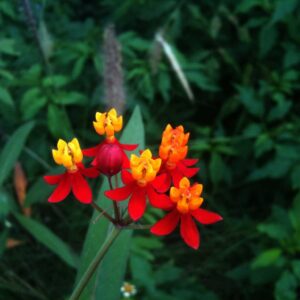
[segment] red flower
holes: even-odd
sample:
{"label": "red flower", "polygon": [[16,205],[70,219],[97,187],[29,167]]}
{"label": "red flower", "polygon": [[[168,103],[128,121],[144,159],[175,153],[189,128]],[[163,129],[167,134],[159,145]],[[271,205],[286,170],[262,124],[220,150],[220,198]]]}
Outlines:
{"label": "red flower", "polygon": [[131,173],[125,170],[122,171],[122,180],[125,185],[124,187],[114,189],[105,192],[105,195],[109,198],[115,201],[121,201],[125,200],[130,196],[128,207],[129,216],[135,221],[143,216],[146,206],[146,198],[148,198],[151,204],[156,207],[163,209],[170,209],[172,206],[167,196],[163,194],[160,194],[156,191],[164,192],[169,188],[165,184],[166,175],[164,174],[155,177],[160,167],[161,159],[152,159],[152,155],[150,150],[146,150],[142,153],[140,158],[133,154],[130,160]]}
{"label": "red flower", "polygon": [[183,159],[170,167],[166,161],[164,161],[163,160],[161,169],[159,173],[165,173],[166,175],[166,184],[170,187],[173,182],[173,185],[177,186],[179,185],[179,181],[184,177],[190,178],[194,176],[199,170],[199,168],[191,167],[194,165],[198,162],[198,159]]}
{"label": "red flower", "polygon": [[[198,249],[200,244],[200,236],[196,225],[194,219],[202,224],[212,224],[222,220],[221,216],[213,212],[201,208],[200,207],[204,199],[200,197],[202,190],[202,184],[195,184],[191,187],[189,180],[185,177],[180,180],[179,187],[180,188],[172,187],[170,191],[170,197],[168,200],[170,208],[170,212],[168,213],[151,228],[151,233],[158,235],[167,235],[174,231],[179,222],[180,224],[180,232],[181,236],[187,245],[195,249]],[[165,205],[167,206],[167,200]]]}
{"label": "red flower", "polygon": [[56,175],[50,175],[44,176],[45,182],[51,185],[58,185],[48,199],[48,201],[54,203],[62,201],[68,196],[71,191],[72,191],[76,199],[82,203],[86,204],[90,204],[92,201],[92,192],[85,178],[85,177],[94,178],[98,176],[99,172],[94,168],[86,168],[81,164],[77,164],[77,170],[73,171],[66,170],[66,172],[62,174]]}

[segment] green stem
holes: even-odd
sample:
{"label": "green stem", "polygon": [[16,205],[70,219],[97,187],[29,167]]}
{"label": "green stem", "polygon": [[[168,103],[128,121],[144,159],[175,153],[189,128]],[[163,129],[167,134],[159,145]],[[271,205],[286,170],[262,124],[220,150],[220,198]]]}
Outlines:
{"label": "green stem", "polygon": [[[115,218],[118,224],[121,220],[120,211],[118,205],[116,201],[112,201],[113,203]],[[109,185],[111,190],[113,190],[113,188],[111,176],[108,176]]]}
{"label": "green stem", "polygon": [[94,259],[91,263],[75,288],[69,300],[78,300],[84,289],[95,272],[99,264],[121,231],[121,228],[117,227],[114,227],[114,228],[102,246],[99,250]]}
{"label": "green stem", "polygon": [[116,220],[115,220],[107,213],[100,207],[94,202],[93,203],[92,201],[91,206],[98,211],[111,222],[114,224],[116,223]]}

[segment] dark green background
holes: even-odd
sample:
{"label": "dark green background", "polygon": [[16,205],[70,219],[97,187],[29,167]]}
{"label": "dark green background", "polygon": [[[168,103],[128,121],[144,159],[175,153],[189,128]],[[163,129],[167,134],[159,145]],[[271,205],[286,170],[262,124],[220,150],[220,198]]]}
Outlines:
{"label": "dark green background", "polygon": [[[127,109],[123,119],[128,119],[136,104],[140,105],[145,123],[147,145],[156,153],[162,132],[167,123],[174,125],[183,124],[186,130],[191,132],[189,156],[199,158],[201,170],[196,180],[204,183],[205,207],[218,212],[224,217],[224,222],[208,227],[200,227],[202,242],[199,252],[190,249],[181,241],[178,232],[165,238],[157,238],[143,232],[135,233],[126,278],[137,286],[138,292],[136,299],[192,300],[197,299],[267,299],[288,300],[299,299],[300,279],[300,110],[299,102],[300,28],[300,6],[298,0],[180,1],[105,0],[81,1],[30,1],[37,32],[33,32],[22,1],[1,0],[0,5],[0,132],[1,136],[0,175],[2,185],[0,193],[0,299],[64,299],[71,292],[75,276],[75,271],[29,235],[19,224],[12,214],[17,208],[9,158],[14,163],[21,151],[19,159],[29,182],[27,200],[32,205],[33,217],[57,234],[79,254],[92,210],[70,199],[58,205],[48,205],[46,200],[49,191],[39,178],[53,167],[50,151],[59,136],[66,139],[76,135],[84,146],[89,146],[98,141],[91,124],[96,111],[104,111],[108,102],[103,92],[103,31],[107,25],[114,23],[122,50]],[[190,101],[165,55],[155,44],[155,34],[162,29],[166,40],[171,46],[194,93],[195,101]],[[34,126],[29,133],[25,148],[18,136],[13,152],[5,150],[4,146],[19,127],[31,121],[24,131]],[[3,251],[7,236],[25,241],[24,245]],[[157,213],[149,210],[144,222],[152,222],[158,218]],[[43,55],[36,42],[35,36],[39,37]]]}

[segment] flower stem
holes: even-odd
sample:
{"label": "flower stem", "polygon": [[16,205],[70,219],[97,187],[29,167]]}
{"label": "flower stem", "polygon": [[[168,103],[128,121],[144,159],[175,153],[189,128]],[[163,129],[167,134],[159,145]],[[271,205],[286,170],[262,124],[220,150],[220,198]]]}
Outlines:
{"label": "flower stem", "polygon": [[[112,201],[113,203],[114,210],[115,216],[115,220],[116,218],[117,223],[120,223],[121,219],[120,212],[118,205],[116,201]],[[113,190],[113,188],[111,176],[108,176],[109,185],[111,190]]]}
{"label": "flower stem", "polygon": [[99,264],[121,231],[122,229],[119,227],[114,227],[110,234],[102,246],[99,250],[94,259],[91,263],[75,288],[69,300],[78,300],[84,289],[95,272]]}
{"label": "flower stem", "polygon": [[116,223],[116,220],[114,219],[100,207],[94,202],[93,203],[92,201],[91,206],[98,211],[111,222],[114,224]]}

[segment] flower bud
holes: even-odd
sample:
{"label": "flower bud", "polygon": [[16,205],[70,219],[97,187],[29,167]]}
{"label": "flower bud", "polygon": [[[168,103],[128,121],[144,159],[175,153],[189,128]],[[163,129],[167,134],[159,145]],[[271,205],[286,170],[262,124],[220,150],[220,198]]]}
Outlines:
{"label": "flower bud", "polygon": [[123,162],[123,152],[119,144],[115,143],[104,143],[99,149],[98,154],[97,152],[96,158],[92,164],[94,166],[103,174],[108,176],[112,176],[120,172],[122,168]]}

